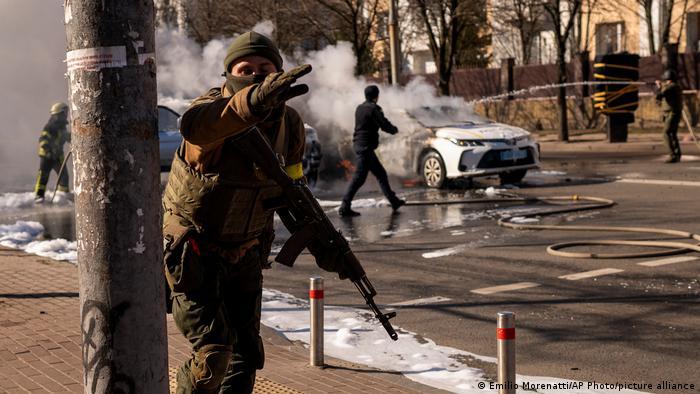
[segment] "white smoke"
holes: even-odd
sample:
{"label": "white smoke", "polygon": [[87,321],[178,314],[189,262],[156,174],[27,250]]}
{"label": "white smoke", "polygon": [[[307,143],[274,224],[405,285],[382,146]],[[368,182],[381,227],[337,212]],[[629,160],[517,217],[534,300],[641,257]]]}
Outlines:
{"label": "white smoke", "polygon": [[[67,100],[68,83],[64,76],[67,67],[64,62],[66,45],[62,1],[56,0],[2,0],[0,4],[0,45],[3,55],[0,64],[0,87],[3,97],[0,107],[0,118],[2,122],[0,129],[0,184],[2,192],[15,191],[24,191],[32,189],[39,165],[37,149],[39,135],[49,116],[49,109],[52,103]],[[55,179],[55,172],[51,177],[49,185],[53,186]]]}
{"label": "white smoke", "polygon": [[[68,100],[68,82],[65,76],[65,36],[63,2],[58,0],[16,0],[12,1],[0,1],[0,40],[5,56],[0,64],[0,86],[7,96],[0,107],[0,116],[2,120],[0,152],[0,183],[4,192],[32,189],[39,163],[36,153],[39,134],[48,117],[48,110],[53,102]],[[363,78],[354,76],[355,58],[349,43],[340,43],[309,55],[299,63],[311,63],[315,70],[301,81],[310,85],[311,92],[289,103],[302,113],[306,122],[318,128],[322,140],[334,143],[349,140],[353,132],[355,107],[364,100],[363,91],[368,82]],[[160,103],[182,112],[192,99],[204,93],[210,88],[222,85],[223,57],[232,37],[213,40],[202,47],[180,32],[172,30],[159,30],[156,35],[158,71],[158,95]],[[399,127],[401,136],[405,136],[416,126],[398,112],[424,105],[464,105],[462,99],[436,98],[433,87],[423,81],[415,81],[404,87],[396,88],[380,84],[380,103],[389,119]],[[270,37],[275,30],[271,21],[262,21],[252,29]],[[293,65],[286,57],[285,68],[290,69]],[[56,181],[53,173],[50,184]]]}
{"label": "white smoke", "polygon": [[[168,106],[181,114],[186,109],[192,99],[201,95],[213,87],[221,86],[223,81],[221,75],[224,69],[223,62],[226,50],[232,39],[214,39],[202,47],[180,30],[167,29],[159,29],[156,33],[157,59],[158,70],[157,75],[159,104]],[[271,21],[264,21],[255,25],[252,30],[270,37],[275,28]]]}

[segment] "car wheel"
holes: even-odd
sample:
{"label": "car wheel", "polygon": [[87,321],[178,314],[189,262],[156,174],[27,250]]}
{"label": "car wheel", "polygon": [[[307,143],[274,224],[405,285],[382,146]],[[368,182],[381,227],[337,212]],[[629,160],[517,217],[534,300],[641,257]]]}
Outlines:
{"label": "car wheel", "polygon": [[431,188],[440,188],[445,185],[446,177],[446,171],[444,163],[440,155],[436,152],[428,152],[423,158],[421,164],[421,174],[425,184]]}
{"label": "car wheel", "polygon": [[499,174],[500,181],[501,185],[519,183],[525,176],[528,170],[517,170],[513,171],[510,171]]}

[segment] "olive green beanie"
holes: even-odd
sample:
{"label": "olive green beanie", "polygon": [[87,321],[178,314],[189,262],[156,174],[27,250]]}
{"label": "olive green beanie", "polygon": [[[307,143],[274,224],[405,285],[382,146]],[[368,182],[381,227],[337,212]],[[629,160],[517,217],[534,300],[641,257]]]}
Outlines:
{"label": "olive green beanie", "polygon": [[246,56],[255,55],[264,57],[268,59],[276,66],[278,70],[282,70],[283,61],[278,49],[272,41],[267,37],[254,31],[250,31],[240,35],[232,42],[228,48],[224,61],[225,70],[230,71],[231,66],[236,60]]}

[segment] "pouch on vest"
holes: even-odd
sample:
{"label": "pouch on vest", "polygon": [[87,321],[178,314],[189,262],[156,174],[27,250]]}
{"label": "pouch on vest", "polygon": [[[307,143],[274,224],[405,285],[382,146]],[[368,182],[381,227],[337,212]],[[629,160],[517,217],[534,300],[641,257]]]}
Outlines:
{"label": "pouch on vest", "polygon": [[204,268],[198,245],[195,238],[193,237],[196,233],[192,228],[177,226],[178,225],[170,226],[166,224],[164,231],[165,244],[164,247],[164,264],[165,276],[169,286],[173,292],[185,293],[196,289],[202,286],[204,279]]}

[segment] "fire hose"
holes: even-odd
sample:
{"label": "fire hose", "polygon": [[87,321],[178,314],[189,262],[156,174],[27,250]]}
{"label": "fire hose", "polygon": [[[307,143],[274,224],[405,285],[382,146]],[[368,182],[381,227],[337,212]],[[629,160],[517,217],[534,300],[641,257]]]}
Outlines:
{"label": "fire hose", "polygon": [[[551,225],[513,222],[514,217],[498,219],[498,225],[507,228],[518,230],[546,230],[569,231],[614,232],[645,234],[653,234],[695,240],[699,244],[669,241],[645,241],[608,239],[557,243],[547,247],[547,253],[554,256],[572,258],[614,259],[655,257],[689,253],[694,251],[700,253],[700,234],[670,229],[647,227],[586,226],[574,225]],[[549,203],[574,202],[554,209],[548,209],[536,210],[518,215],[518,217],[525,218],[608,208],[616,204],[613,200],[597,197],[573,195],[573,196],[535,197],[514,197],[483,199],[429,201],[410,201],[407,205],[481,204],[512,202],[523,202],[527,203],[540,202]],[[568,248],[586,246],[625,246],[648,247],[667,249],[647,252],[625,253],[606,253],[574,252],[562,251]]]}
{"label": "fire hose", "polygon": [[700,143],[697,138],[691,125],[691,123],[688,115],[686,110],[684,108],[682,112],[683,118],[683,119],[694,142],[696,146],[700,149]]}
{"label": "fire hose", "polygon": [[57,191],[60,181],[62,175],[66,167],[67,162],[71,155],[72,151],[71,149],[65,157],[60,167],[57,178],[53,193],[48,203],[52,203],[56,195]]}

